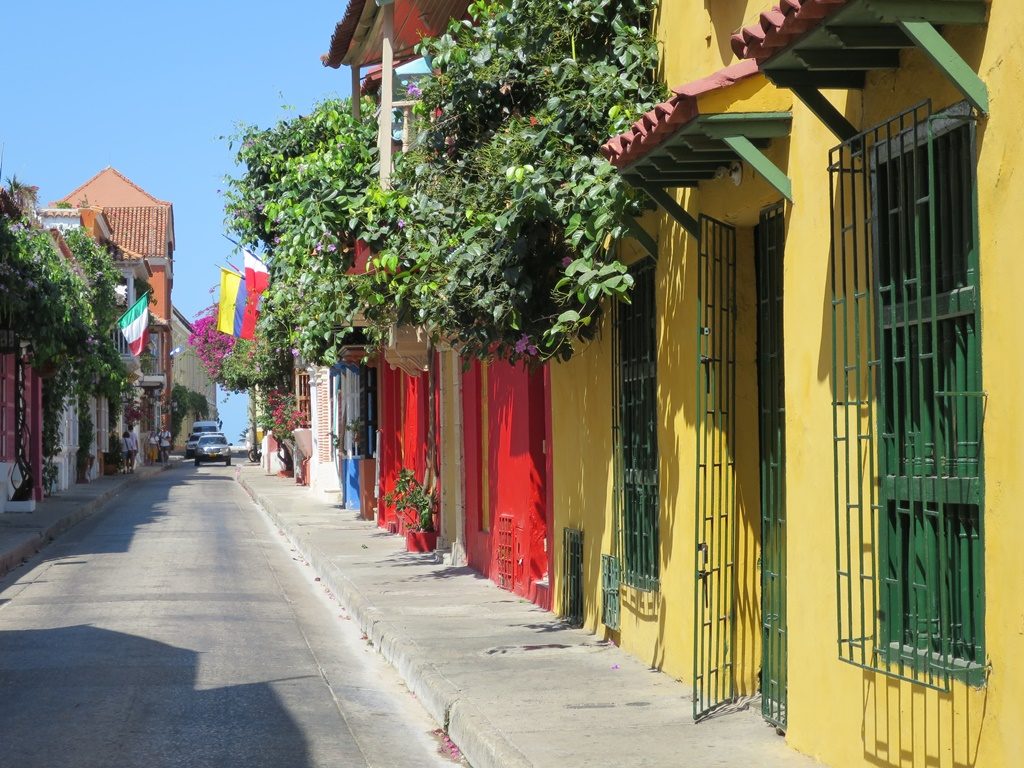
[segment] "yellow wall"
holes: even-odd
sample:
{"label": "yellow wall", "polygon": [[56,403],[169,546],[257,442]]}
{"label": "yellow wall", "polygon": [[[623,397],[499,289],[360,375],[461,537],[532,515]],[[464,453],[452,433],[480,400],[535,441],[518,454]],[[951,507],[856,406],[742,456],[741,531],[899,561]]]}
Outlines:
{"label": "yellow wall", "polygon": [[[1018,500],[1024,498],[1024,411],[1016,406],[1024,385],[1024,360],[1019,352],[1018,286],[1024,284],[1024,264],[1014,245],[1020,237],[1014,224],[1024,210],[1024,175],[1014,169],[1024,149],[1018,116],[1024,77],[1019,31],[1024,15],[1021,4],[994,0],[987,29],[949,28],[948,39],[989,86],[992,115],[980,121],[978,179],[981,236],[982,354],[986,396],[985,647],[993,670],[984,689],[971,689],[959,682],[946,695],[840,663],[836,648],[832,414],[828,151],[839,142],[800,102],[790,99],[794,116],[791,140],[775,142],[768,153],[792,178],[795,204],[787,206],[784,299],[788,513],[789,701],[787,741],[833,766],[1017,766],[1024,760],[1024,617],[1024,560],[1017,552],[1023,529]],[[686,681],[692,676],[694,521],[695,241],[662,213],[646,216],[645,227],[659,239],[657,274],[659,435],[661,462],[661,590],[652,594],[624,590],[620,632],[613,636],[629,653]],[[611,330],[605,322],[601,335],[566,364],[552,366],[556,579],[561,572],[561,531],[566,525],[585,528],[586,626],[600,633],[600,553],[611,551]],[[670,87],[698,79],[733,61],[728,34],[763,11],[767,0],[679,0],[660,5],[656,29],[663,46],[662,76]],[[676,190],[676,199],[693,214],[704,212],[740,227],[739,321],[749,344],[739,352],[748,370],[753,357],[753,317],[750,236],[760,210],[780,197],[746,168],[739,188],[727,180],[706,182],[696,191]],[[868,127],[930,96],[937,111],[963,98],[921,54],[906,52],[899,71],[871,73],[866,90],[826,93],[854,125]],[[740,431],[736,460],[744,466],[740,480],[741,551],[738,611],[741,676],[751,686],[758,667],[757,433]],[[754,374],[738,394],[744,423],[756,425]],[[752,96],[745,85],[722,97],[721,109],[749,110]],[[765,107],[778,97],[761,94]]]}

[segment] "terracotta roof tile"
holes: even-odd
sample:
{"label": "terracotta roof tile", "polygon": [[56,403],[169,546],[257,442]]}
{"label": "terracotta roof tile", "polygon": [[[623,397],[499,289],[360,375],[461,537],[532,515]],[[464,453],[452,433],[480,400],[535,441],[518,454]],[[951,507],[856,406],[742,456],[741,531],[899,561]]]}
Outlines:
{"label": "terracotta roof tile", "polygon": [[846,4],[849,0],[780,0],[780,2],[762,13],[757,23],[744,27],[731,36],[732,49],[738,58],[745,59],[764,60],[791,44],[800,36],[816,25],[820,20],[832,14]]}
{"label": "terracotta roof tile", "polygon": [[110,224],[114,241],[122,248],[147,258],[167,256],[168,228],[170,224],[170,205],[165,205],[153,206],[105,207],[103,211]]}
{"label": "terracotta roof tile", "polygon": [[172,205],[167,201],[161,200],[152,195],[138,185],[126,176],[110,165],[100,171],[73,191],[69,193],[58,202],[66,202],[78,206],[80,201],[73,198],[77,195],[100,177],[110,173],[151,200],[154,205]]}
{"label": "terracotta roof tile", "polygon": [[674,89],[672,98],[657,105],[635,122],[629,130],[607,141],[601,148],[602,153],[616,167],[623,168],[635,162],[660,144],[680,127],[699,116],[698,96],[727,87],[758,72],[757,61],[743,61],[725,68],[709,76]]}
{"label": "terracotta roof tile", "polygon": [[340,67],[350,45],[363,10],[366,0],[350,0],[342,18],[337,24],[331,38],[328,52],[320,57],[324,66],[336,69]]}

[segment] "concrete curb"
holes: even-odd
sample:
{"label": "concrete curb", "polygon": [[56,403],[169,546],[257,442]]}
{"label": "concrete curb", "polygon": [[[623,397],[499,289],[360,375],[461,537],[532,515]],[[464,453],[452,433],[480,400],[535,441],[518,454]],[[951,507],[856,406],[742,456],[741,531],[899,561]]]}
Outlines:
{"label": "concrete curb", "polygon": [[0,577],[4,576],[40,551],[60,535],[87,518],[128,487],[156,475],[161,471],[169,470],[174,465],[165,465],[156,472],[150,473],[144,477],[140,475],[128,478],[119,484],[106,490],[98,496],[86,502],[71,512],[55,521],[41,531],[25,534],[26,539],[20,544],[0,554]]}
{"label": "concrete curb", "polygon": [[324,585],[332,591],[384,659],[394,667],[431,717],[442,727],[474,768],[532,768],[533,764],[515,747],[513,743],[468,701],[462,697],[461,690],[426,659],[414,640],[407,637],[387,620],[329,557],[298,535],[282,518],[273,500],[262,496],[238,473],[235,478],[257,505],[261,507],[315,571]]}

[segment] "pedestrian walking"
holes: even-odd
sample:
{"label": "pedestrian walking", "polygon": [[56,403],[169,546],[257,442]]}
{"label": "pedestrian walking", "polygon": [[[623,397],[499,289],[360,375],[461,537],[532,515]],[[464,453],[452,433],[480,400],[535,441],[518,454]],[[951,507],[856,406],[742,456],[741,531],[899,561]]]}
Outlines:
{"label": "pedestrian walking", "polygon": [[138,450],[138,438],[131,424],[127,433],[128,437],[129,449],[127,455],[127,471],[132,474],[136,465]]}
{"label": "pedestrian walking", "polygon": [[124,431],[121,437],[121,450],[122,454],[121,469],[123,473],[129,472],[131,452],[131,444],[128,431]]}
{"label": "pedestrian walking", "polygon": [[157,431],[152,431],[148,439],[148,444],[145,462],[147,465],[151,465],[155,463],[159,454],[159,439]]}
{"label": "pedestrian walking", "polygon": [[165,464],[169,461],[169,455],[171,447],[171,442],[172,436],[165,424],[159,435],[160,461]]}

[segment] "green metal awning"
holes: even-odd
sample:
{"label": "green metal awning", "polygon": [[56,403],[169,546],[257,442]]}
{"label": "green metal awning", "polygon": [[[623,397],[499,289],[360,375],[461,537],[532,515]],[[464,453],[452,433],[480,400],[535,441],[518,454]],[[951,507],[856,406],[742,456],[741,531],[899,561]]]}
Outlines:
{"label": "green metal awning", "polygon": [[867,73],[874,70],[899,68],[901,50],[915,48],[920,49],[979,112],[987,114],[989,108],[988,91],[983,81],[942,36],[936,27],[946,25],[985,25],[989,6],[980,0],[850,0],[808,29],[802,14],[811,14],[811,0],[794,0],[803,7],[763,14],[761,23],[742,30],[733,37],[733,48],[741,57],[758,59],[762,72],[778,86],[791,89],[836,135],[845,140],[858,132],[820,93],[820,89],[860,89],[864,87]]}
{"label": "green metal awning", "polygon": [[623,176],[633,182],[656,185],[662,187],[694,187],[701,181],[713,179],[719,171],[735,161],[745,160],[788,199],[792,199],[790,179],[761,152],[773,138],[789,136],[792,118],[790,113],[726,113],[698,116],[637,162],[621,170]]}
{"label": "green metal awning", "polygon": [[[792,186],[788,177],[763,152],[773,139],[789,136],[793,117],[788,110],[789,99],[762,99],[764,89],[777,93],[758,72],[756,61],[738,63],[674,90],[674,95],[645,114],[626,131],[608,140],[602,147],[603,154],[633,186],[643,190],[690,234],[699,238],[698,222],[680,206],[666,188],[698,186],[699,182],[721,177],[734,162],[745,161],[787,199],[792,200]],[[736,111],[726,111],[737,105]]]}

